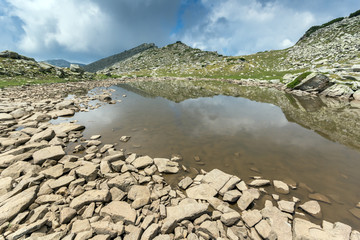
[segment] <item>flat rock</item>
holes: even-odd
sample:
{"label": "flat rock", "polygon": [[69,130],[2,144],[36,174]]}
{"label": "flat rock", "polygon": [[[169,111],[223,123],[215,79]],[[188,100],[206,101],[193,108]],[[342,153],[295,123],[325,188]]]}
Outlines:
{"label": "flat rock", "polygon": [[270,181],[269,180],[261,179],[254,179],[256,180],[252,180],[248,185],[255,187],[259,187],[269,185],[270,183]]}
{"label": "flat rock", "polygon": [[63,175],[64,171],[64,169],[62,164],[58,164],[54,166],[40,172],[42,174],[46,177],[49,178],[58,178]]}
{"label": "flat rock", "polygon": [[308,196],[310,199],[319,201],[324,202],[330,204],[331,204],[331,202],[329,198],[322,194],[318,193],[311,193],[313,194],[309,194]]}
{"label": "flat rock", "polygon": [[207,221],[204,222],[199,226],[198,231],[204,232],[205,234],[209,235],[211,239],[219,239],[220,233],[219,235],[219,230],[216,222],[207,220]]}
{"label": "flat rock", "polygon": [[65,116],[73,116],[75,113],[75,111],[71,109],[64,109],[60,110],[57,110],[49,112],[48,114],[53,118]]}
{"label": "flat rock", "polygon": [[162,225],[161,231],[162,233],[166,233],[172,231],[177,223],[182,221],[183,220],[192,220],[198,217],[206,212],[208,208],[209,204],[201,203],[199,203],[192,199],[184,199],[176,206],[170,206],[166,207],[167,216],[164,220],[163,227]]}
{"label": "flat rock", "polygon": [[220,219],[222,223],[226,225],[227,226],[231,226],[233,225],[240,220],[241,217],[239,213],[235,211],[230,211],[232,212],[229,212],[222,214]]}
{"label": "flat rock", "polygon": [[3,177],[5,178],[0,178],[0,196],[5,194],[11,190],[13,186],[14,181],[13,180],[11,177]]}
{"label": "flat rock", "polygon": [[236,184],[237,184],[242,180],[236,176],[231,176],[231,177],[226,183],[219,191],[219,194],[223,196],[224,196],[225,193],[235,188]]}
{"label": "flat rock", "polygon": [[241,197],[242,193],[239,191],[235,189],[233,190],[231,190],[227,192],[223,195],[223,201],[226,201],[231,203],[235,202]]}
{"label": "flat rock", "polygon": [[247,211],[243,211],[241,217],[246,224],[251,228],[252,227],[259,222],[262,218],[262,216],[259,210],[249,210]]}
{"label": "flat rock", "polygon": [[70,222],[76,215],[77,213],[75,209],[67,207],[63,208],[60,212],[60,224],[66,224]]}
{"label": "flat rock", "polygon": [[218,192],[221,190],[230,179],[232,176],[226,173],[225,173],[218,169],[213,169],[213,170],[209,172],[202,178],[201,182],[209,184],[212,187]]}
{"label": "flat rock", "polygon": [[178,166],[180,165],[176,162],[173,162],[168,159],[164,158],[156,158],[155,157],[154,162],[160,173],[177,173],[179,170]]}
{"label": "flat rock", "polygon": [[0,121],[5,121],[14,119],[15,118],[11,115],[6,113],[0,113]]}
{"label": "flat rock", "polygon": [[255,228],[256,230],[263,239],[276,239],[274,238],[270,238],[271,233],[272,235],[271,229],[272,231],[271,227],[268,222],[264,219],[263,218],[260,222],[255,225]]}
{"label": "flat rock", "polygon": [[49,146],[51,147],[44,148],[37,151],[33,153],[33,155],[34,163],[40,165],[46,160],[48,159],[57,160],[61,159],[65,154],[65,153],[61,146]]}
{"label": "flat rock", "polygon": [[97,167],[93,164],[87,164],[82,166],[77,169],[76,168],[76,173],[79,177],[84,178],[87,182],[92,181],[96,179],[97,177],[97,171],[98,173]]}
{"label": "flat rock", "polygon": [[280,210],[288,213],[293,214],[295,206],[295,202],[287,201],[283,200],[279,200],[281,201],[278,201],[278,206]]}
{"label": "flat rock", "polygon": [[274,180],[273,182],[275,190],[277,193],[286,194],[290,193],[289,192],[289,187],[286,183],[279,180]]}
{"label": "flat rock", "polygon": [[327,233],[323,231],[321,227],[306,220],[305,219],[295,218],[293,222],[293,236],[295,240],[308,239],[314,239],[312,240],[319,239],[330,239],[330,238]]}
{"label": "flat rock", "polygon": [[42,219],[23,227],[19,229],[13,233],[8,236],[7,239],[12,240],[18,239],[39,229],[43,226],[48,222],[48,219]]}
{"label": "flat rock", "polygon": [[71,230],[72,233],[78,233],[91,230],[91,226],[89,221],[88,219],[85,219],[81,220],[75,220],[72,225]]}
{"label": "flat rock", "polygon": [[320,206],[318,202],[313,200],[308,201],[303,204],[298,206],[306,212],[313,216],[317,218],[321,218],[322,216],[321,210]]}
{"label": "flat rock", "polygon": [[160,225],[156,223],[152,223],[144,232],[141,237],[141,240],[150,240],[154,238],[158,233],[160,229]]}
{"label": "flat rock", "polygon": [[131,186],[137,183],[136,179],[128,172],[126,172],[108,181],[108,185],[110,188],[115,187],[116,187],[122,190],[123,191],[127,192],[130,190]]}
{"label": "flat rock", "polygon": [[131,163],[135,168],[140,169],[146,168],[148,166],[153,164],[154,160],[148,156],[142,156],[137,158]]}
{"label": "flat rock", "polygon": [[75,180],[75,178],[74,176],[66,175],[64,176],[63,176],[53,181],[48,184],[50,188],[55,189],[62,187],[67,186],[73,181]]}
{"label": "flat rock", "polygon": [[72,131],[79,131],[84,129],[85,127],[82,125],[66,122],[64,122],[57,125],[52,125],[50,128],[54,130],[56,135],[62,134],[64,133],[68,133]]}
{"label": "flat rock", "polygon": [[5,201],[0,203],[0,225],[1,225],[6,222],[11,220],[19,213],[23,211],[28,208],[29,205],[32,204],[36,197],[37,192],[39,187],[37,186],[33,186],[10,198]]}
{"label": "flat rock", "polygon": [[150,199],[150,191],[148,187],[147,186],[135,185],[131,187],[128,193],[128,198],[133,201],[131,204],[132,207],[136,209],[140,208],[149,203]]}
{"label": "flat rock", "polygon": [[92,202],[106,202],[110,201],[111,197],[109,190],[90,190],[85,192],[79,196],[73,199],[70,204],[70,207],[75,209],[79,209],[83,206],[88,204]]}
{"label": "flat rock", "polygon": [[124,221],[124,223],[129,223],[134,224],[136,219],[136,211],[127,202],[121,201],[112,201],[107,205],[102,208],[100,212],[100,216],[110,216],[113,221],[115,222]]}
{"label": "flat rock", "polygon": [[210,184],[205,183],[201,183],[203,184],[196,185],[187,189],[186,192],[186,193],[189,198],[196,199],[206,200],[211,197],[213,197],[217,194],[217,190],[213,188]]}
{"label": "flat rock", "polygon": [[242,211],[247,209],[249,206],[255,199],[254,195],[252,194],[247,190],[245,191],[244,191],[242,195],[237,202],[238,207],[242,210]]}
{"label": "flat rock", "polygon": [[35,134],[31,137],[30,142],[41,142],[43,140],[49,141],[53,138],[55,137],[55,132],[51,129],[47,129],[43,131]]}
{"label": "flat rock", "polygon": [[193,183],[193,180],[188,176],[186,177],[179,182],[178,185],[179,187],[185,190],[186,189]]}
{"label": "flat rock", "polygon": [[358,208],[353,208],[349,210],[349,212],[359,219],[360,219],[360,209]]}

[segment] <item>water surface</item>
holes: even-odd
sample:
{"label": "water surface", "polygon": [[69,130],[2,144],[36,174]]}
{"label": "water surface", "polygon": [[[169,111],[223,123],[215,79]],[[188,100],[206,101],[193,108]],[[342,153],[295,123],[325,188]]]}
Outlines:
{"label": "water surface", "polygon": [[[102,134],[102,143],[117,143],[119,148],[124,148],[128,152],[150,155],[152,157],[165,157],[170,158],[172,154],[179,154],[184,158],[180,163],[189,168],[209,170],[217,168],[229,173],[234,174],[247,181],[253,176],[261,176],[268,179],[291,180],[300,183],[304,183],[315,191],[326,195],[331,199],[332,205],[321,203],[325,219],[347,223],[358,229],[360,221],[347,211],[360,201],[359,181],[360,159],[359,144],[358,109],[341,103],[333,103],[331,108],[321,99],[299,98],[274,90],[256,88],[227,86],[226,91],[222,88],[223,93],[235,96],[217,95],[219,86],[208,84],[213,88],[200,86],[196,83],[184,86],[171,83],[134,83],[110,87],[114,90],[112,97],[123,102],[112,105],[106,105],[98,109],[85,113],[77,113],[74,118],[87,127],[83,134],[87,138],[95,134]],[[306,201],[309,192],[302,187],[290,193]],[[119,138],[124,135],[132,136],[128,143],[119,142]],[[280,195],[281,199],[290,200],[290,196]],[[194,160],[195,155],[201,158],[200,163]],[[266,187],[268,193],[273,193],[272,187]],[[180,178],[177,174],[174,181]]]}

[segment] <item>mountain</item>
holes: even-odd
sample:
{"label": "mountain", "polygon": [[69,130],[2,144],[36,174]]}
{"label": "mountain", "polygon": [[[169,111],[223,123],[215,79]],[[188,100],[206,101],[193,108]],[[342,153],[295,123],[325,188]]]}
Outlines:
{"label": "mountain", "polygon": [[79,63],[72,63],[62,59],[54,59],[50,60],[46,60],[42,62],[48,63],[55,66],[60,67],[64,67],[65,69],[65,67],[69,68],[71,64],[76,64],[82,67],[86,65],[85,64]]}
{"label": "mountain", "polygon": [[85,71],[91,72],[95,72],[101,70],[114,64],[118,62],[123,61],[133,56],[134,55],[142,52],[149,49],[157,48],[154,43],[145,43],[140,45],[129,50],[127,50],[118,54],[113,55],[99,60],[84,66]]}

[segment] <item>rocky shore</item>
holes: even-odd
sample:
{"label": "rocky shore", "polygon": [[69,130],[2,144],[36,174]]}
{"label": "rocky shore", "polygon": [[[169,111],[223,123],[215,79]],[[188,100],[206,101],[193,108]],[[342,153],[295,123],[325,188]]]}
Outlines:
{"label": "rocky shore", "polygon": [[[111,96],[111,92],[108,87],[124,80],[110,80],[17,87],[0,90],[0,239],[185,239],[349,239],[353,240],[360,239],[359,231],[341,222],[332,223],[323,219],[320,202],[327,202],[326,196],[314,193],[310,202],[292,197],[289,202],[289,195],[298,187],[296,183],[264,179],[259,176],[249,180],[214,169],[208,172],[200,169],[198,174],[192,178],[186,174],[186,169],[181,163],[181,158],[174,156],[168,159],[137,155],[120,148],[121,144],[106,143],[101,141],[101,132],[86,140],[81,133],[85,127],[74,122],[50,123],[51,119],[64,116],[71,116],[80,111],[85,112],[105,104],[118,104]],[[169,185],[165,180],[167,174],[184,174],[183,179],[176,184]],[[356,216],[360,218],[360,203],[350,211]],[[260,198],[265,198],[265,206],[260,209],[256,206]],[[270,195],[266,193],[265,186],[274,188],[277,193]],[[87,94],[83,94],[96,87],[105,87]],[[119,141],[126,141],[128,136],[119,136]],[[64,98],[69,94],[75,94],[72,99]]]}

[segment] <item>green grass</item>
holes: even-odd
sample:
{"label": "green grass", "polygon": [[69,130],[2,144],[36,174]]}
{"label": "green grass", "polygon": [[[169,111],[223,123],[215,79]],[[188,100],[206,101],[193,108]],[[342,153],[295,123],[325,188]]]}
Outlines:
{"label": "green grass", "polygon": [[287,84],[287,88],[292,88],[292,89],[296,87],[299,83],[309,75],[312,73],[310,72],[305,72],[301,74],[291,82]]}
{"label": "green grass", "polygon": [[55,83],[74,82],[78,81],[80,80],[72,79],[67,79],[55,77],[51,77],[33,78],[29,78],[21,76],[17,76],[19,77],[0,77],[0,88],[10,87],[13,86],[32,85],[38,84]]}

